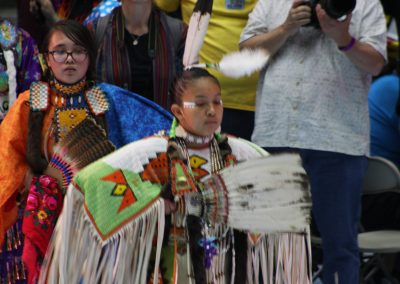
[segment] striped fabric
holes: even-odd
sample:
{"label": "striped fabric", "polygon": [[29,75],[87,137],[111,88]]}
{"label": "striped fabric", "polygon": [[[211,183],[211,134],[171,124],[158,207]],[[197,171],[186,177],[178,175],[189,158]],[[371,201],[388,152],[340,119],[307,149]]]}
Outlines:
{"label": "striped fabric", "polygon": [[[162,12],[157,9],[153,9],[149,24],[149,53],[151,57],[154,53],[153,66],[153,79],[154,101],[165,108],[169,110],[168,90],[178,70],[182,70],[182,61],[183,49],[186,36],[186,29],[184,25],[177,20],[167,16]],[[127,49],[124,42],[124,21],[121,7],[118,7],[113,10],[102,40],[98,48],[97,65],[97,76],[101,81],[117,85],[130,90],[134,79],[131,75],[132,66],[133,62],[130,60]],[[94,35],[99,21],[97,19],[87,25]],[[178,23],[180,29],[176,29]]]}

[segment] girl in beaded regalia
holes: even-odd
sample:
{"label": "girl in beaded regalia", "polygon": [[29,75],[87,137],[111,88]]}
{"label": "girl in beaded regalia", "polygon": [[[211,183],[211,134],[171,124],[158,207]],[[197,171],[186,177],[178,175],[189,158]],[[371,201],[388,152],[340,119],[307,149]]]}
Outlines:
{"label": "girl in beaded regalia", "polygon": [[[63,142],[65,138],[75,127],[88,120],[94,121],[95,129],[112,141],[116,147],[153,133],[170,124],[170,115],[154,104],[136,95],[106,84],[99,84],[94,81],[94,67],[96,55],[93,40],[89,31],[83,26],[73,20],[65,20],[55,23],[44,41],[43,52],[47,67],[42,81],[33,82],[27,91],[19,95],[0,127],[0,245],[4,239],[4,233],[15,221],[17,216],[16,197],[26,195],[29,189],[23,226],[23,230],[25,237],[24,260],[28,270],[29,282],[34,283],[37,279],[41,260],[45,253],[50,236],[62,204],[62,193],[59,189],[59,185],[49,170],[49,163],[54,157],[55,146]],[[65,187],[72,177],[67,163],[56,160],[56,177],[62,177]],[[137,131],[134,127],[142,120],[145,115],[150,121],[149,125]],[[97,158],[112,150],[97,148]],[[81,137],[83,141],[91,132],[82,132]],[[93,143],[89,139],[88,144]]]}
{"label": "girl in beaded regalia", "polygon": [[[301,225],[295,221],[295,227],[299,225],[300,231],[290,228],[286,233],[264,234],[249,233],[251,225],[245,226],[247,231],[236,231],[221,219],[213,222],[203,214],[194,214],[196,206],[188,196],[203,192],[207,187],[205,179],[239,163],[268,155],[264,150],[248,141],[219,133],[223,112],[219,81],[204,69],[193,68],[184,72],[174,83],[171,111],[176,116],[168,135],[163,133],[134,142],[91,164],[77,174],[68,189],[63,212],[56,229],[41,283],[63,280],[69,283],[95,283],[99,278],[106,283],[198,283],[258,283],[260,276],[264,283],[310,283],[308,249],[306,237],[307,221]],[[300,171],[304,173],[300,163],[287,162],[279,169],[262,172],[261,181],[271,194],[269,201],[264,199],[246,216],[247,205],[235,213],[231,202],[228,208],[223,206],[223,202],[217,207],[227,214],[226,218],[231,220],[233,214],[239,214],[238,219],[255,215],[252,224],[292,219],[279,209],[281,200],[291,205],[309,213],[309,196],[293,200],[282,187],[284,183],[295,185],[302,184]],[[257,210],[268,206],[268,202],[273,203],[272,210],[277,209],[278,215],[258,216]],[[277,184],[270,182],[269,174],[278,178]],[[297,173],[293,176],[287,171],[290,167]],[[216,187],[216,191],[223,191],[222,187]],[[154,252],[154,260],[149,256]],[[215,216],[222,212],[216,210]]]}

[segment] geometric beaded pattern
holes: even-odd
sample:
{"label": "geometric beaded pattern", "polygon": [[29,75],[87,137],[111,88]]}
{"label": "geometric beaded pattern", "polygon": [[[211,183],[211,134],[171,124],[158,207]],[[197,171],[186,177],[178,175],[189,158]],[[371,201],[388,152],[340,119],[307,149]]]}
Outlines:
{"label": "geometric beaded pattern", "polygon": [[93,114],[97,115],[102,114],[103,114],[108,110],[109,106],[108,100],[107,100],[106,96],[100,87],[95,86],[95,87],[90,88],[85,94],[88,105]]}
{"label": "geometric beaded pattern", "polygon": [[88,117],[88,109],[84,108],[66,108],[56,109],[55,113],[57,130],[56,128],[56,140],[58,141],[63,140],[68,133],[75,127]]}
{"label": "geometric beaded pattern", "polygon": [[43,111],[47,109],[49,104],[49,87],[47,83],[38,81],[40,82],[33,82],[30,87],[30,106],[31,110],[36,111]]}
{"label": "geometric beaded pattern", "polygon": [[59,170],[61,172],[63,181],[62,182],[62,188],[65,189],[67,188],[69,184],[72,180],[73,174],[73,169],[72,171],[71,166],[68,162],[64,161],[62,157],[61,157],[57,154],[53,154],[49,164],[54,168]]}

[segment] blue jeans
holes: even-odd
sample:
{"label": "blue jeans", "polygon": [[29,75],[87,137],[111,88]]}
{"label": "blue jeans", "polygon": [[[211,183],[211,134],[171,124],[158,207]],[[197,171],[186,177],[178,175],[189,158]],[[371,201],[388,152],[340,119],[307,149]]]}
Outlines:
{"label": "blue jeans", "polygon": [[313,217],[323,241],[323,284],[330,284],[343,283],[354,284],[359,283],[359,253],[357,239],[358,227],[361,209],[361,203],[362,183],[368,162],[366,156],[354,156],[338,153],[323,151],[299,149],[281,148],[266,148],[270,153],[286,151],[298,152],[301,156],[305,170],[309,176],[313,203]]}

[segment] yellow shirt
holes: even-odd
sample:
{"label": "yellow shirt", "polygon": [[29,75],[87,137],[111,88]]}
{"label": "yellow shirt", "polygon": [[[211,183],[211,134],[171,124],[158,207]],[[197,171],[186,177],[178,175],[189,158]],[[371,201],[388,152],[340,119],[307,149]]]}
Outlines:
{"label": "yellow shirt", "polygon": [[[214,0],[212,13],[208,29],[203,46],[200,52],[200,62],[214,63],[219,62],[223,55],[230,52],[238,50],[238,46],[240,35],[247,22],[249,13],[253,10],[257,0]],[[222,97],[225,108],[239,109],[240,110],[254,111],[255,107],[255,102],[256,88],[258,77],[258,73],[251,76],[238,79],[227,78],[215,70],[209,70],[220,82],[222,90]],[[184,22],[188,23],[196,2],[196,0],[181,0],[182,17]],[[155,4],[161,9],[170,12],[176,10],[179,5],[179,0],[154,0]],[[226,8],[232,2],[241,2],[244,1],[243,7],[235,8]]]}

